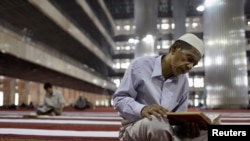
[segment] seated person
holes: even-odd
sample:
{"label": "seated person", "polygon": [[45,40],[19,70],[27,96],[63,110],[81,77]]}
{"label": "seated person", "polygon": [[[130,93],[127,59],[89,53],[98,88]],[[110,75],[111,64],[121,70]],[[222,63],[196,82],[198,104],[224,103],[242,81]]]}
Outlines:
{"label": "seated person", "polygon": [[23,102],[20,106],[20,108],[27,108],[27,104],[26,104]]}
{"label": "seated person", "polygon": [[31,103],[28,105],[28,108],[34,108],[35,106],[34,107],[33,102],[29,102]]}
{"label": "seated person", "polygon": [[52,85],[50,83],[46,83],[44,84],[44,88],[46,92],[46,93],[44,97],[44,103],[42,107],[38,107],[37,110],[37,114],[40,115],[49,115],[53,116],[57,115],[61,115],[63,110],[64,101],[64,97],[63,96],[60,92],[53,90]]}
{"label": "seated person", "polygon": [[86,98],[82,98],[82,96],[79,96],[79,97],[74,106],[74,108],[80,110],[85,110],[83,109],[87,108],[87,102]]}
{"label": "seated person", "polygon": [[178,141],[182,140],[189,141],[207,141],[207,131],[199,127],[198,123],[194,122],[187,122],[182,125],[171,126],[167,116],[169,112],[183,112],[187,111],[189,98],[189,90],[188,79],[186,74],[196,65],[203,55],[204,47],[202,40],[192,34],[185,34],[172,44],[169,49],[169,52],[163,55],[151,56],[145,56],[139,57],[132,61],[125,73],[123,78],[119,86],[113,95],[114,107],[115,109],[123,119],[122,120],[119,137],[121,141]]}

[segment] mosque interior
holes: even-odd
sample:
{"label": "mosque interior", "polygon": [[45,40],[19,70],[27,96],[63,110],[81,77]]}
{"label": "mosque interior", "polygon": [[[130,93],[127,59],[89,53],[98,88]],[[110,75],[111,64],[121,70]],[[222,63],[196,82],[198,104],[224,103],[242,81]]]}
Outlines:
{"label": "mosque interior", "polygon": [[[61,87],[103,95],[112,95],[115,90],[119,85],[123,75],[129,64],[135,57],[134,52],[137,41],[135,21],[135,0],[1,0],[0,3],[0,86],[0,91],[4,90],[3,79],[7,77],[40,83],[49,81],[55,85]],[[157,30],[155,45],[156,54],[162,54],[167,53],[169,46],[174,42],[174,32],[176,27],[173,18],[173,0],[159,0],[155,17],[157,18],[155,26]],[[185,21],[186,32],[193,33],[202,39],[204,38],[203,9],[198,7],[204,5],[204,0],[186,0],[185,10],[186,14]],[[205,62],[203,58],[191,72],[188,73],[190,85],[190,101],[191,105],[196,106],[204,102],[205,78]],[[248,82],[249,84],[250,69],[249,65],[250,55],[250,0],[246,0],[244,4],[245,32],[246,49]],[[248,98],[249,96],[250,88],[248,83]]]}

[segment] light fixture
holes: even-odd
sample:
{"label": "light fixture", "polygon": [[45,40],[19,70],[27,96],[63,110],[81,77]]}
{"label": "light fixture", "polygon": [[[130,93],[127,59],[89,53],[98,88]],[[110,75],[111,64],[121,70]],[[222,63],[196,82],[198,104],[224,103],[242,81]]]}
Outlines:
{"label": "light fixture", "polygon": [[200,5],[195,9],[200,12],[204,11],[205,8],[204,5]]}

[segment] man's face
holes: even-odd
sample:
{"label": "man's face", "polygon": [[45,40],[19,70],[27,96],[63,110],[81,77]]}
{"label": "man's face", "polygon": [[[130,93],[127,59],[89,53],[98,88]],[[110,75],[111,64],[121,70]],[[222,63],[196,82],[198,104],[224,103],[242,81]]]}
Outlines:
{"label": "man's face", "polygon": [[174,76],[178,76],[178,75],[186,73],[190,71],[198,62],[201,58],[201,56],[198,50],[194,48],[187,49],[183,49],[179,48],[174,52],[172,59],[172,61],[171,65]]}
{"label": "man's face", "polygon": [[48,94],[52,94],[53,93],[53,89],[51,88],[47,88],[46,91]]}

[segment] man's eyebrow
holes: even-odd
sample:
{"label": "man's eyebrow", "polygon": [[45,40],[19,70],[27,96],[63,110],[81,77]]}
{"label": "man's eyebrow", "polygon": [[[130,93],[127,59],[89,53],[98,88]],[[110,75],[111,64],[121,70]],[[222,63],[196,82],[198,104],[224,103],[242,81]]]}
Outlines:
{"label": "man's eyebrow", "polygon": [[186,56],[191,56],[193,58],[197,58],[195,54],[190,52],[185,53],[188,55]]}
{"label": "man's eyebrow", "polygon": [[192,53],[188,53],[187,56],[187,57],[191,57],[193,60],[196,66],[198,64],[199,60],[200,59],[197,59],[196,55]]}
{"label": "man's eyebrow", "polygon": [[187,56],[191,56],[197,63],[200,59],[199,58],[199,55],[193,52],[189,51],[185,51],[185,53]]}

